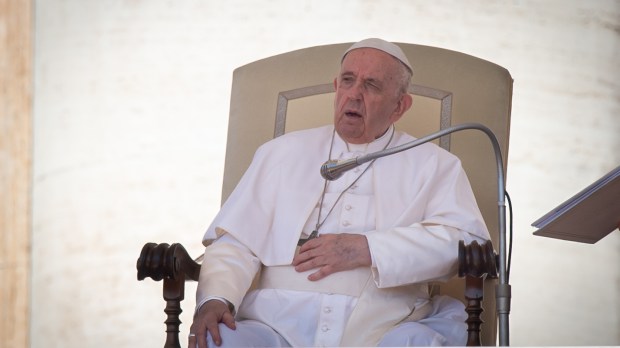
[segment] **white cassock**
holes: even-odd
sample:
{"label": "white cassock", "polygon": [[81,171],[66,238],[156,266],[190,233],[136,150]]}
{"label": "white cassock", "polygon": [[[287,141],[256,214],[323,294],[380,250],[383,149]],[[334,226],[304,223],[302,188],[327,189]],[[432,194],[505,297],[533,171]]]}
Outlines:
{"label": "white cassock", "polygon": [[[333,125],[283,135],[261,146],[256,153],[251,165],[204,235],[206,249],[197,294],[198,307],[212,296],[225,298],[237,307],[237,320],[254,319],[269,325],[293,346],[361,346],[376,345],[385,333],[404,322],[425,320],[436,309],[429,301],[427,282],[448,279],[456,273],[457,242],[488,239],[489,235],[460,162],[454,155],[432,144],[425,144],[356,168],[327,186],[320,220],[334,208],[321,227],[320,233],[361,233],[367,237],[372,259],[372,267],[336,273],[316,282],[307,281],[308,272],[297,273],[291,265],[298,239],[307,237],[315,227],[324,183],[318,170],[331,153],[333,159],[350,158],[383,149],[390,140],[391,130],[372,143],[361,145],[346,144],[336,133],[332,147]],[[415,139],[397,130],[388,146],[393,147]],[[339,196],[367,167],[371,167],[337,200]]]}

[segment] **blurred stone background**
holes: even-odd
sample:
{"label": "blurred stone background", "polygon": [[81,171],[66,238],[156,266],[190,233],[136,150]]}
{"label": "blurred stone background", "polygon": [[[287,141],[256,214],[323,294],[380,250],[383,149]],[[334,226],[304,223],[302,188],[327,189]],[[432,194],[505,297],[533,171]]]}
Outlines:
{"label": "blurred stone background", "polygon": [[[620,164],[620,1],[534,0],[461,1],[321,0],[309,1],[33,0],[33,55],[32,168],[30,226],[31,242],[27,336],[31,347],[162,347],[165,333],[161,283],[136,281],[135,263],[144,242],[181,242],[193,254],[202,253],[201,236],[219,208],[232,72],[234,68],[267,56],[310,46],[355,41],[369,37],[441,47],[470,54],[506,67],[514,79],[511,137],[507,181],[515,211],[512,271],[511,345],[520,346],[620,345],[620,234],[617,230],[593,246],[534,236],[532,222]],[[181,339],[187,336],[193,310],[195,283],[186,288]]]}

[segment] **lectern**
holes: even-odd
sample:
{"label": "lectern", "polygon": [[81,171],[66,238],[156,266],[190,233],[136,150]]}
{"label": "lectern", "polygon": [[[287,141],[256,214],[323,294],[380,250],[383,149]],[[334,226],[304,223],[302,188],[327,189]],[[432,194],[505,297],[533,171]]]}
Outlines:
{"label": "lectern", "polygon": [[534,235],[592,244],[598,241],[616,229],[620,227],[620,165],[539,219],[532,223],[532,226],[539,228]]}

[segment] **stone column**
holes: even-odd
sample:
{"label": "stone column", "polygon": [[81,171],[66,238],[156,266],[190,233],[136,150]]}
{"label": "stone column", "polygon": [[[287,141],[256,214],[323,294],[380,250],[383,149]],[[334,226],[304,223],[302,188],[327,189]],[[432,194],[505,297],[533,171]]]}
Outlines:
{"label": "stone column", "polygon": [[0,236],[0,347],[28,347],[30,256],[31,231],[30,227],[31,215],[32,121],[32,0],[0,0]]}

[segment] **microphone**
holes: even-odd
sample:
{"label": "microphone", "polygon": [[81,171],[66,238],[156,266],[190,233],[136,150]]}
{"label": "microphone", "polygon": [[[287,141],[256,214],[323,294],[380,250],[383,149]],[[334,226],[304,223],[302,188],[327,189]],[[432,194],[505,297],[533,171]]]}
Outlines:
{"label": "microphone", "polygon": [[495,136],[490,129],[483,125],[475,123],[466,123],[458,125],[452,126],[426,136],[401,145],[350,159],[344,160],[328,160],[321,166],[320,171],[322,177],[328,180],[332,181],[341,177],[345,172],[374,159],[394,154],[423,144],[448,134],[465,129],[476,129],[485,132],[489,137],[493,143],[493,145],[501,174],[503,181],[503,167],[499,145]]}
{"label": "microphone", "polygon": [[322,177],[331,181],[338,179],[347,171],[374,159],[387,156],[404,151],[451,133],[468,129],[480,130],[487,135],[492,144],[495,155],[497,171],[497,178],[499,237],[499,282],[496,286],[497,311],[499,322],[499,340],[500,346],[508,346],[509,318],[511,293],[506,266],[506,214],[504,174],[501,150],[497,139],[492,131],[486,126],[476,123],[465,123],[446,128],[426,136],[395,147],[386,149],[347,160],[328,160],[321,166],[320,171]]}
{"label": "microphone", "polygon": [[320,171],[322,177],[326,179],[331,181],[335,180],[339,178],[347,171],[356,167],[362,164],[357,162],[360,157],[350,159],[344,160],[328,160],[321,166]]}

